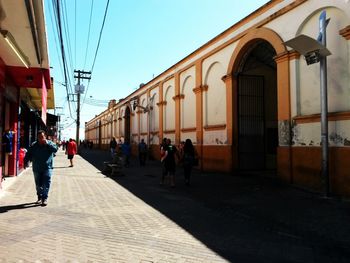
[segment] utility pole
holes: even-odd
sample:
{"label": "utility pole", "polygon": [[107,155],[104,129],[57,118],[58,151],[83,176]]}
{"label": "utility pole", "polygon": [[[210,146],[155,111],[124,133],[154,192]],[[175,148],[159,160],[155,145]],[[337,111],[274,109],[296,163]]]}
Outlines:
{"label": "utility pole", "polygon": [[322,149],[321,180],[325,188],[325,197],[329,197],[330,193],[329,163],[328,119],[328,109],[327,86],[327,56],[331,55],[331,52],[327,49],[326,42],[326,28],[331,19],[326,17],[326,12],[324,9],[319,18],[319,35],[317,40],[304,35],[300,35],[284,43],[286,45],[293,48],[305,57],[307,65],[309,65],[320,62],[320,93],[321,115],[321,145]]}
{"label": "utility pole", "polygon": [[[329,170],[329,153],[328,130],[328,109],[327,86],[327,56],[321,56],[320,61],[320,87],[321,109],[321,135],[322,157],[322,179],[324,180],[325,190],[325,196],[329,197],[330,193]],[[326,11],[323,11],[320,16],[319,21],[319,30],[320,36],[319,34],[318,41],[326,48],[326,28],[328,24],[330,19],[326,19]]]}
{"label": "utility pole", "polygon": [[91,72],[89,72],[78,70],[74,70],[75,76],[73,77],[78,79],[78,83],[75,90],[77,94],[77,112],[76,131],[76,142],[79,147],[79,140],[80,122],[80,96],[84,91],[81,86],[80,81],[82,79],[86,79],[90,80],[91,78]]}

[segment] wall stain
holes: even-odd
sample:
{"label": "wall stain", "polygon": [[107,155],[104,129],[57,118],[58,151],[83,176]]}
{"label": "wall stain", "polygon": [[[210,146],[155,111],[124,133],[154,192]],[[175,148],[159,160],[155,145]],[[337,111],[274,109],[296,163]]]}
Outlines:
{"label": "wall stain", "polygon": [[339,144],[344,145],[344,140],[342,136],[334,132],[332,132],[329,136],[329,140],[335,144]]}

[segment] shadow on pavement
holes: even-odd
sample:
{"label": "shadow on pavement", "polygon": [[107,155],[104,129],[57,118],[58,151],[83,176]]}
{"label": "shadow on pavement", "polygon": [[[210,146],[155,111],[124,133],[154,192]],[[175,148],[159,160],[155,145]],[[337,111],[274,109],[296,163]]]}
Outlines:
{"label": "shadow on pavement", "polygon": [[[176,171],[176,187],[159,186],[161,168],[158,161],[148,161],[145,167],[140,167],[136,159],[133,159],[130,167],[123,170],[125,176],[111,177],[118,183],[166,216],[208,247],[231,262],[350,262],[350,203],[332,199],[322,199],[318,195],[303,191],[282,183],[274,178],[248,174],[232,176],[218,173],[202,173],[194,170],[191,187],[187,187],[184,183],[181,167]],[[82,149],[80,155],[102,172],[103,162],[110,159],[108,151]]]}
{"label": "shadow on pavement", "polygon": [[12,210],[23,209],[36,207],[41,205],[34,202],[30,202],[32,203],[27,203],[19,204],[15,205],[5,206],[0,207],[0,213],[4,213],[9,211]]}

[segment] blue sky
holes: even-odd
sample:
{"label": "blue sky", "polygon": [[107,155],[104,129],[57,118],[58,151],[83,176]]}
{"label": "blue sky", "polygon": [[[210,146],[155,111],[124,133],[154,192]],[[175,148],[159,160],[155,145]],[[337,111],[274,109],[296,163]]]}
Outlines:
{"label": "blue sky", "polygon": [[[247,1],[229,0],[176,0],[171,1],[159,0],[110,0],[107,15],[97,56],[86,95],[86,100],[97,102],[123,98],[138,88],[140,83],[146,83],[240,20],[267,2],[266,0],[251,0]],[[69,68],[69,72],[72,84],[76,82],[73,78],[73,70],[80,70],[91,71],[107,0],[61,0],[61,8],[66,16],[65,45]],[[72,119],[70,115],[65,87],[59,84],[64,81],[61,56],[59,50],[56,25],[53,28],[54,15],[51,1],[45,0],[45,7],[51,74],[55,81],[55,105],[64,109],[57,109],[57,113],[63,113],[62,120],[65,128],[62,132],[63,138],[75,137],[75,124],[70,125],[76,117],[75,108],[72,104]],[[97,107],[87,104],[82,105],[80,139],[84,136],[84,123],[107,108]],[[91,5],[93,6],[89,43],[87,40],[90,21]],[[87,87],[87,80],[83,84]]]}

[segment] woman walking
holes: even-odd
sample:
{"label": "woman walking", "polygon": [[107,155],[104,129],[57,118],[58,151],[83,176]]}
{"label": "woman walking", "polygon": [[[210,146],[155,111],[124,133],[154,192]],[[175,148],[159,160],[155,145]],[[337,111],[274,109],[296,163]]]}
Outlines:
{"label": "woman walking", "polygon": [[113,159],[116,152],[117,144],[116,138],[114,136],[110,142],[110,148],[111,158]]}
{"label": "woman walking", "polygon": [[190,180],[192,169],[193,166],[197,155],[194,147],[191,140],[190,139],[186,139],[183,149],[183,164],[185,181],[186,185],[190,186]]}

